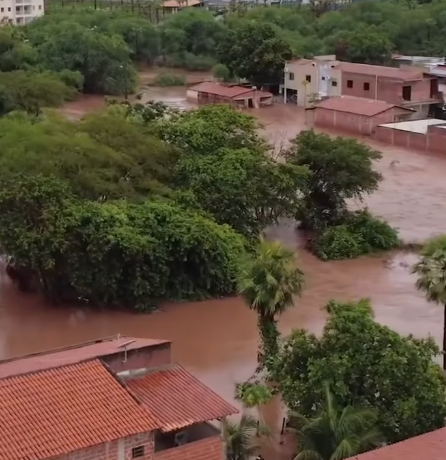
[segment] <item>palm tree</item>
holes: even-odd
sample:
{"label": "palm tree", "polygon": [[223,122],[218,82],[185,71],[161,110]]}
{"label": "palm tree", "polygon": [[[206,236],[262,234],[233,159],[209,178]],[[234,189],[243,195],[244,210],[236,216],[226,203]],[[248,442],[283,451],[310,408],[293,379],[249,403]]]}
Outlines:
{"label": "palm tree", "polygon": [[425,293],[427,300],[444,306],[443,331],[443,370],[446,371],[446,251],[430,242],[424,249],[424,256],[421,261],[414,265],[412,269],[412,273],[416,273],[418,277],[416,285],[419,290]]}
{"label": "palm tree", "polygon": [[277,327],[276,317],[293,305],[293,296],[301,294],[304,286],[303,272],[297,267],[294,252],[277,242],[269,242],[262,238],[254,256],[243,261],[238,278],[238,290],[245,300],[249,307],[257,313],[259,330],[262,343],[259,355],[259,365],[263,368],[265,364],[265,359],[273,357],[277,354],[279,333]]}
{"label": "palm tree", "polygon": [[226,446],[227,460],[247,460],[256,454],[259,448],[259,441],[261,437],[269,434],[269,430],[264,426],[258,422],[256,418],[248,414],[243,414],[239,422],[238,423],[230,420],[226,420],[223,425],[223,433]]}
{"label": "palm tree", "polygon": [[299,452],[294,460],[342,460],[359,454],[380,446],[382,437],[375,427],[376,423],[376,412],[372,410],[353,406],[347,406],[341,409],[337,406],[328,385],[325,388],[324,398],[315,417],[310,419],[294,412],[290,413],[291,425],[297,429]]}

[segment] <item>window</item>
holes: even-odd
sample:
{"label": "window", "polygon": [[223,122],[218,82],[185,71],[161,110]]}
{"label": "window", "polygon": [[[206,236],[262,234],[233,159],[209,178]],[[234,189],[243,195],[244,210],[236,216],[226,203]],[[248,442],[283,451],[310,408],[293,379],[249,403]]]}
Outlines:
{"label": "window", "polygon": [[370,84],[367,82],[366,81],[363,85],[364,92],[365,91],[369,91],[370,89]]}
{"label": "window", "polygon": [[311,75],[306,75],[306,81],[310,83],[311,83]]}
{"label": "window", "polygon": [[411,99],[411,86],[403,86],[402,96],[404,101],[410,101]]}
{"label": "window", "polygon": [[336,80],[332,80],[331,84],[333,88],[334,87],[337,87],[338,83]]}
{"label": "window", "polygon": [[39,5],[38,8],[40,11],[42,9],[42,5]]}
{"label": "window", "polygon": [[325,79],[325,76],[322,76],[322,81],[325,81],[326,77]]}
{"label": "window", "polygon": [[8,12],[11,12],[11,7],[8,7]]}
{"label": "window", "polygon": [[2,12],[4,12],[4,7],[1,7],[0,12],[4,13]]}
{"label": "window", "polygon": [[144,446],[140,446],[132,449],[132,458],[139,458],[144,456]]}
{"label": "window", "polygon": [[347,80],[347,88],[353,88],[353,81],[351,80]]}
{"label": "window", "polygon": [[290,72],[289,75],[289,80],[294,80],[294,73]]}

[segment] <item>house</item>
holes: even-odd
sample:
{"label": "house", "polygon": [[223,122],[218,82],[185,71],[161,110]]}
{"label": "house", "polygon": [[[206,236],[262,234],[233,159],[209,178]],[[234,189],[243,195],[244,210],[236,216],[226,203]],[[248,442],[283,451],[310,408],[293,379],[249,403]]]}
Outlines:
{"label": "house", "polygon": [[392,145],[414,149],[425,152],[437,154],[446,154],[446,120],[431,118],[420,120],[414,120],[403,122],[384,124],[377,126],[373,136],[378,140]]}
{"label": "house", "polygon": [[170,341],[116,337],[12,359],[0,361],[0,419],[2,423],[2,434],[0,438],[0,459],[5,460],[92,460],[182,460],[186,459],[225,460],[224,446],[218,421],[238,411],[179,365],[171,362],[171,346]]}
{"label": "house", "polygon": [[352,457],[346,460],[444,460],[446,449],[446,428],[443,428],[384,447],[359,455]]}
{"label": "house", "polygon": [[163,12],[166,14],[171,14],[179,12],[181,9],[189,7],[204,7],[204,0],[164,0],[162,3]]}
{"label": "house", "polygon": [[398,121],[405,119],[413,113],[410,109],[399,106],[382,101],[345,96],[339,96],[326,99],[316,103],[314,107],[306,109],[312,114],[312,120],[315,126],[323,127],[345,131],[357,134],[371,135],[375,129],[380,124]]}
{"label": "house", "polygon": [[212,82],[203,82],[199,84],[191,87],[187,91],[187,97],[192,100],[200,104],[207,104],[224,103],[240,107],[249,108],[258,108],[263,106],[272,105],[273,101],[273,94],[268,92],[258,90],[254,87],[245,87],[233,85],[232,86],[224,85]]}
{"label": "house", "polygon": [[341,85],[341,73],[337,66],[339,63],[334,56],[318,56],[313,59],[300,59],[287,62],[284,69],[284,82],[281,86],[281,90],[284,97],[284,103],[292,102],[302,107],[307,107],[311,106],[313,102],[323,97],[339,96]]}
{"label": "house", "polygon": [[424,118],[428,115],[430,107],[441,102],[441,95],[438,89],[438,80],[435,76],[427,74],[422,68],[411,67],[405,68],[399,68],[341,62],[338,67],[342,74],[341,95],[358,97],[379,100],[409,108],[414,110],[412,119]]}
{"label": "house", "polygon": [[0,13],[0,22],[5,23],[10,23],[16,25],[23,25],[28,24],[37,17],[44,15],[44,0],[5,0],[1,2]]}

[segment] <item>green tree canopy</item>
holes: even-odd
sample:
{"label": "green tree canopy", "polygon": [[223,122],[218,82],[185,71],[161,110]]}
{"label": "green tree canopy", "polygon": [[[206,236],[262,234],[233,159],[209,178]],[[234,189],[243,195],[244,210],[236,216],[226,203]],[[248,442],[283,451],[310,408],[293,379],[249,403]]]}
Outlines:
{"label": "green tree canopy", "polygon": [[432,359],[440,353],[432,338],[419,340],[412,337],[404,337],[375,321],[370,304],[366,299],[355,303],[345,304],[331,301],[327,306],[329,317],[321,338],[302,330],[295,331],[285,341],[276,364],[274,378],[288,407],[311,419],[317,414],[317,408],[324,397],[324,384],[328,383],[335,399],[342,408],[352,403],[378,410],[377,428],[388,442],[400,441],[444,426],[446,413],[445,380],[441,369]]}

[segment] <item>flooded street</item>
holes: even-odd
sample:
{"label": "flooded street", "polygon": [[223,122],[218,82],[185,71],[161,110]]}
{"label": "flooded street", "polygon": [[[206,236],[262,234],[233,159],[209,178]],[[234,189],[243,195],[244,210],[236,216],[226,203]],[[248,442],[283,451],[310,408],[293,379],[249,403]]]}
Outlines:
{"label": "flooded street", "polygon": [[[47,349],[119,333],[123,335],[169,339],[173,341],[174,358],[193,372],[220,394],[231,401],[234,393],[234,384],[250,376],[255,366],[257,342],[256,318],[240,300],[235,298],[164,306],[163,312],[150,315],[141,315],[119,312],[85,310],[77,308],[53,308],[43,304],[36,296],[18,294],[3,274],[0,292],[0,358]],[[424,337],[430,334],[440,343],[443,309],[427,302],[415,289],[413,276],[409,274],[409,267],[417,258],[412,254],[395,253],[382,257],[362,258],[354,261],[322,262],[303,251],[299,251],[300,264],[305,273],[307,285],[303,297],[296,300],[295,307],[284,314],[280,320],[280,328],[285,334],[294,328],[303,328],[319,333],[324,326],[325,314],[321,309],[329,299],[349,300],[370,297],[373,302],[377,319],[401,333]],[[446,231],[446,159],[373,143],[366,141],[383,152],[383,157],[376,167],[385,175],[380,190],[366,200],[367,207],[399,228],[404,241],[420,241]],[[277,104],[273,107],[250,111],[263,123],[266,135],[273,143],[278,144],[308,128],[303,111],[294,106]],[[185,105],[184,89],[150,89],[145,92],[143,100],[163,100],[178,106]],[[284,224],[270,232],[271,237],[280,239],[292,247],[299,248],[300,243],[294,227]],[[89,108],[101,108],[102,98],[88,98]],[[280,424],[280,407],[275,407],[268,416]],[[81,102],[70,105],[67,109],[81,113],[83,109]]]}

